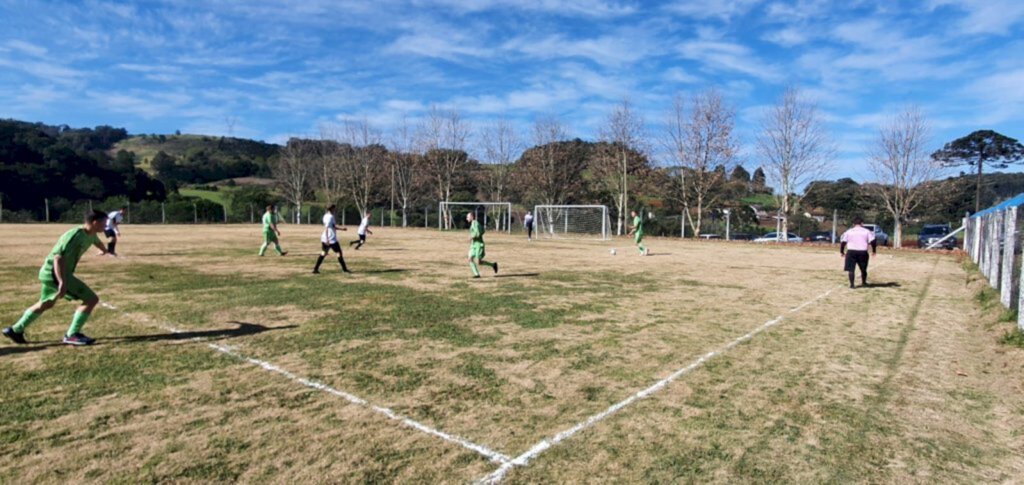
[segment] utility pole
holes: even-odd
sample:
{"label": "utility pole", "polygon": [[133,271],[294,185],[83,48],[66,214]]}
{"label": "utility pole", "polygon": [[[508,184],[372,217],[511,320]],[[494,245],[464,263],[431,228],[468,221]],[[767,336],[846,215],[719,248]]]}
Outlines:
{"label": "utility pole", "polygon": [[45,220],[48,224],[50,221],[50,214],[49,207],[48,198],[44,198],[45,212]]}
{"label": "utility pole", "polygon": [[730,230],[731,212],[729,209],[724,209],[724,213],[726,217],[726,239],[727,241],[731,240],[730,234]]}
{"label": "utility pole", "polygon": [[837,209],[834,209],[832,224],[831,243],[835,244],[836,240],[837,224],[837,213],[838,213]]}

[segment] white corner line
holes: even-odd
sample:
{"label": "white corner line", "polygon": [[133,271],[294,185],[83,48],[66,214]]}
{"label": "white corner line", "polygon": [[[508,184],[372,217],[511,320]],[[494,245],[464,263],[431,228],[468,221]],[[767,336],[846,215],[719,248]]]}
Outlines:
{"label": "white corner line", "polygon": [[495,471],[477,480],[477,484],[495,484],[501,482],[510,470],[518,466],[525,466],[533,459],[550,448],[595,425],[633,403],[656,393],[665,388],[668,384],[702,366],[707,362],[783,321],[786,314],[796,313],[824,298],[843,285],[838,285],[770,320],[716,350],[707,353],[650,386],[629,396],[625,399],[557,434],[550,438],[545,438],[525,452],[511,460],[505,462]]}
{"label": "white corner line", "polygon": [[[269,372],[276,373],[306,387],[339,397],[354,405],[360,406],[421,432],[473,451],[493,461],[504,465],[512,460],[509,456],[493,450],[485,446],[477,444],[459,436],[446,433],[404,416],[388,408],[373,404],[362,398],[319,382],[298,376],[269,362],[246,356],[227,346],[211,343],[207,343],[209,348],[261,368]],[[183,332],[172,327],[156,324],[160,329],[176,333]],[[104,302],[101,306],[118,311],[117,307]]]}

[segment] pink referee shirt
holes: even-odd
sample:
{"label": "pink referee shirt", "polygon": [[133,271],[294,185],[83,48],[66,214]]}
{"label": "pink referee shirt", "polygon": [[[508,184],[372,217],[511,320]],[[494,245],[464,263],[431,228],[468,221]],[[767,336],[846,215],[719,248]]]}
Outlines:
{"label": "pink referee shirt", "polygon": [[862,226],[855,226],[847,230],[841,237],[841,242],[847,242],[847,250],[862,251],[867,251],[871,242],[875,240],[874,232]]}

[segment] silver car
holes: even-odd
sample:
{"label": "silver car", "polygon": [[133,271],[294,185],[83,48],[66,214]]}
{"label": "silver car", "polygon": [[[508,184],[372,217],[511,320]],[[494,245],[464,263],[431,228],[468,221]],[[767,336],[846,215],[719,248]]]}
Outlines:
{"label": "silver car", "polygon": [[875,239],[877,240],[879,245],[885,246],[889,246],[889,236],[879,225],[875,224],[862,224],[865,228],[873,231],[875,235]]}

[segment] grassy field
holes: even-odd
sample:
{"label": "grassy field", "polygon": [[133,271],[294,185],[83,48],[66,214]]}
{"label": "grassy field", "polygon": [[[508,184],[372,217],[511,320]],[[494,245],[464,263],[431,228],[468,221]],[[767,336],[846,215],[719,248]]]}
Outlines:
{"label": "grassy field", "polygon": [[235,187],[221,187],[216,191],[206,190],[202,190],[191,188],[183,188],[179,189],[179,194],[188,197],[196,197],[213,202],[225,207],[230,211],[230,193],[238,189]]}
{"label": "grassy field", "polygon": [[[87,349],[57,345],[74,307],[62,302],[29,329],[29,346],[0,343],[0,483],[65,482],[368,482],[465,483],[489,477],[511,483],[560,482],[1011,482],[1024,474],[1024,350],[998,343],[1003,324],[975,296],[982,285],[952,255],[884,252],[872,263],[874,287],[844,289],[840,258],[831,249],[651,239],[652,256],[639,258],[624,239],[610,242],[536,241],[488,233],[488,257],[501,263],[501,273],[469,280],[466,234],[379,228],[361,251],[344,251],[353,275],[343,275],[330,257],[320,275],[309,274],[318,248],[318,227],[283,225],[285,256],[258,258],[259,226],[124,226],[119,259],[86,255],[77,272],[105,302],[85,328],[100,344]],[[38,297],[37,267],[65,226],[9,225],[1,228],[16,235],[0,258],[0,313],[6,326]]]}

